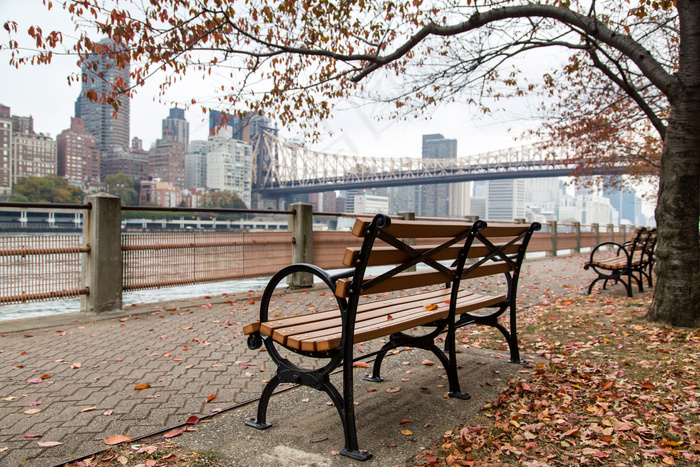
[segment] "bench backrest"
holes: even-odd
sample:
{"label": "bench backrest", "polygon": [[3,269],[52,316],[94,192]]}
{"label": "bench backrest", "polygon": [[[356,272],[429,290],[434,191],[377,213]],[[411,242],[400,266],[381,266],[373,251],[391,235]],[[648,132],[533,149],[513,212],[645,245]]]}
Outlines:
{"label": "bench backrest", "polygon": [[[540,224],[488,224],[482,220],[474,223],[460,222],[438,222],[393,220],[380,214],[371,219],[358,217],[352,231],[354,235],[364,239],[361,248],[347,248],[343,260],[344,265],[355,268],[352,277],[338,279],[336,294],[339,298],[350,298],[364,294],[379,293],[440,284],[448,284],[458,289],[460,280],[505,273],[517,287],[517,278],[531,234],[540,228]],[[364,277],[368,266],[390,266],[389,270],[375,277]],[[409,246],[401,239],[430,239],[436,241],[435,245],[425,246]],[[430,269],[411,272],[406,270],[420,263],[427,265]],[[452,261],[451,265],[443,265],[441,261]],[[466,264],[468,258],[474,259],[474,263]]]}

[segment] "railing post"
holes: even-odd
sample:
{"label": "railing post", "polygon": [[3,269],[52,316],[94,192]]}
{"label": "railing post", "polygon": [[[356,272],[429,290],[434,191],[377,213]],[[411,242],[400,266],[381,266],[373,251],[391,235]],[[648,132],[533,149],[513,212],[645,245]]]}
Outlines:
{"label": "railing post", "polygon": [[[410,211],[403,211],[398,213],[402,220],[415,221],[415,213]],[[416,246],[416,238],[404,238],[403,241],[406,245],[412,246]],[[405,270],[408,272],[416,271],[416,265],[414,265]]]}
{"label": "railing post", "polygon": [[[304,203],[292,203],[289,208],[295,213],[289,216],[289,227],[292,234],[292,263],[313,263],[313,225],[312,204]],[[292,288],[312,287],[313,283],[313,275],[308,273],[296,273],[289,276],[287,280],[288,285]]]}
{"label": "railing post", "polygon": [[594,236],[594,247],[598,245],[600,242],[600,226],[598,223],[594,223],[591,225]]}
{"label": "railing post", "polygon": [[81,312],[98,313],[120,310],[122,306],[122,291],[123,287],[122,270],[121,231],[121,201],[119,197],[104,193],[98,193],[93,195],[86,196],[85,203],[89,203],[93,206],[86,214],[87,219],[83,223],[83,244],[90,245],[90,252],[82,256],[81,281],[81,288],[89,287],[89,294],[81,296]]}
{"label": "railing post", "polygon": [[551,235],[551,245],[550,250],[546,256],[557,256],[558,247],[557,236],[557,221],[550,221],[548,224]]}
{"label": "railing post", "polygon": [[607,230],[609,234],[610,232],[610,241],[615,242],[615,238],[614,225],[612,224],[607,224]]}
{"label": "railing post", "polygon": [[622,235],[622,238],[620,242],[621,244],[627,241],[626,236],[626,225],[621,225],[620,227],[620,231]]}
{"label": "railing post", "polygon": [[580,253],[581,251],[581,226],[580,222],[574,222],[573,224],[573,228],[575,235],[575,250],[574,248],[575,253]]}

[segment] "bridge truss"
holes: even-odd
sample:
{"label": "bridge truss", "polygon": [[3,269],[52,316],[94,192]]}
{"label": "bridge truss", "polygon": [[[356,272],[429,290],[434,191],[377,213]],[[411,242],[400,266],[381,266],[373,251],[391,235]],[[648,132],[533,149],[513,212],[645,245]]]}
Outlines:
{"label": "bridge truss", "polygon": [[363,188],[442,183],[492,179],[567,176],[574,165],[566,158],[552,158],[533,145],[475,155],[468,158],[440,159],[365,157],[331,154],[311,149],[265,132],[254,143],[253,152],[256,156],[257,164],[255,190],[269,194],[311,193],[342,189]]}

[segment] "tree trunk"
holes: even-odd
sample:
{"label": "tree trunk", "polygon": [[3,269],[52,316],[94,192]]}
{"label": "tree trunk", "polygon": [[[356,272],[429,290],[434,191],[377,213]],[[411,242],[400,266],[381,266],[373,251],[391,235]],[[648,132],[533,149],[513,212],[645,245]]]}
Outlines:
{"label": "tree trunk", "polygon": [[677,85],[673,94],[668,96],[671,108],[662,156],[658,202],[655,213],[658,228],[657,265],[657,280],[654,291],[654,298],[648,314],[649,319],[677,326],[700,327],[700,235],[698,226],[700,218],[700,1],[679,0],[677,4],[680,19],[681,35],[679,69],[676,75]]}

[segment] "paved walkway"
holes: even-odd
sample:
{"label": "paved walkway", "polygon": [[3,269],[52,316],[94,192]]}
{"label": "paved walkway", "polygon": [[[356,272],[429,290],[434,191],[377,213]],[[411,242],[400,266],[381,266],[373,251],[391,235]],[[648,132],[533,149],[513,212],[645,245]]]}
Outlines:
{"label": "paved walkway", "polygon": [[[249,350],[240,327],[257,318],[259,291],[246,293],[134,306],[124,310],[124,314],[96,320],[76,314],[0,323],[0,466],[51,466],[104,449],[104,438],[125,434],[135,439],[183,423],[190,415],[204,416],[258,397],[264,383],[273,373],[274,367],[264,352]],[[211,423],[200,424],[195,433],[186,433],[188,446],[222,451],[237,465],[272,465],[299,454],[288,446],[304,446],[299,464],[350,465],[348,459],[331,456],[331,450],[342,448],[342,436],[336,411],[325,407],[325,395],[303,388],[294,396],[274,396],[269,417],[274,421],[276,404],[290,421],[286,431],[259,432],[243,426],[242,419],[254,415],[254,404],[214,416]],[[433,393],[421,404],[427,418],[450,404],[449,417],[440,417],[439,422],[457,424],[471,410],[478,409],[479,403],[457,405],[436,393],[435,370],[419,364],[426,354],[409,352],[400,357],[405,366],[386,364],[405,385],[417,385],[416,393],[406,389],[395,395],[382,392],[362,403],[374,409],[358,411],[359,435],[382,460],[376,465],[388,465],[387,459],[406,460],[444,429],[437,421],[424,423],[427,438],[414,438],[413,444],[399,435],[398,447],[380,457],[376,451],[386,449],[388,441],[371,436],[386,422],[379,415],[393,396],[391,412],[404,405],[407,412],[416,407],[416,396]],[[587,254],[526,261],[519,293],[524,305],[546,302],[552,295],[583,294],[594,274],[581,268]],[[462,380],[468,391],[488,390],[472,400],[491,397],[508,374],[516,374],[520,367],[505,364],[505,356],[469,349],[462,352],[467,374]],[[283,313],[325,308],[334,298],[323,290],[288,292],[276,298],[275,306]],[[624,297],[624,288],[618,285],[604,293]],[[309,398],[320,407],[305,412]],[[314,433],[314,429],[327,423],[329,432]],[[54,447],[40,447],[39,442],[62,442]],[[296,412],[308,419],[307,424],[293,418]],[[485,386],[482,381],[485,377],[494,379]],[[404,375],[411,364],[410,378]],[[146,382],[149,388],[135,389]],[[426,428],[435,423],[433,432]]]}

